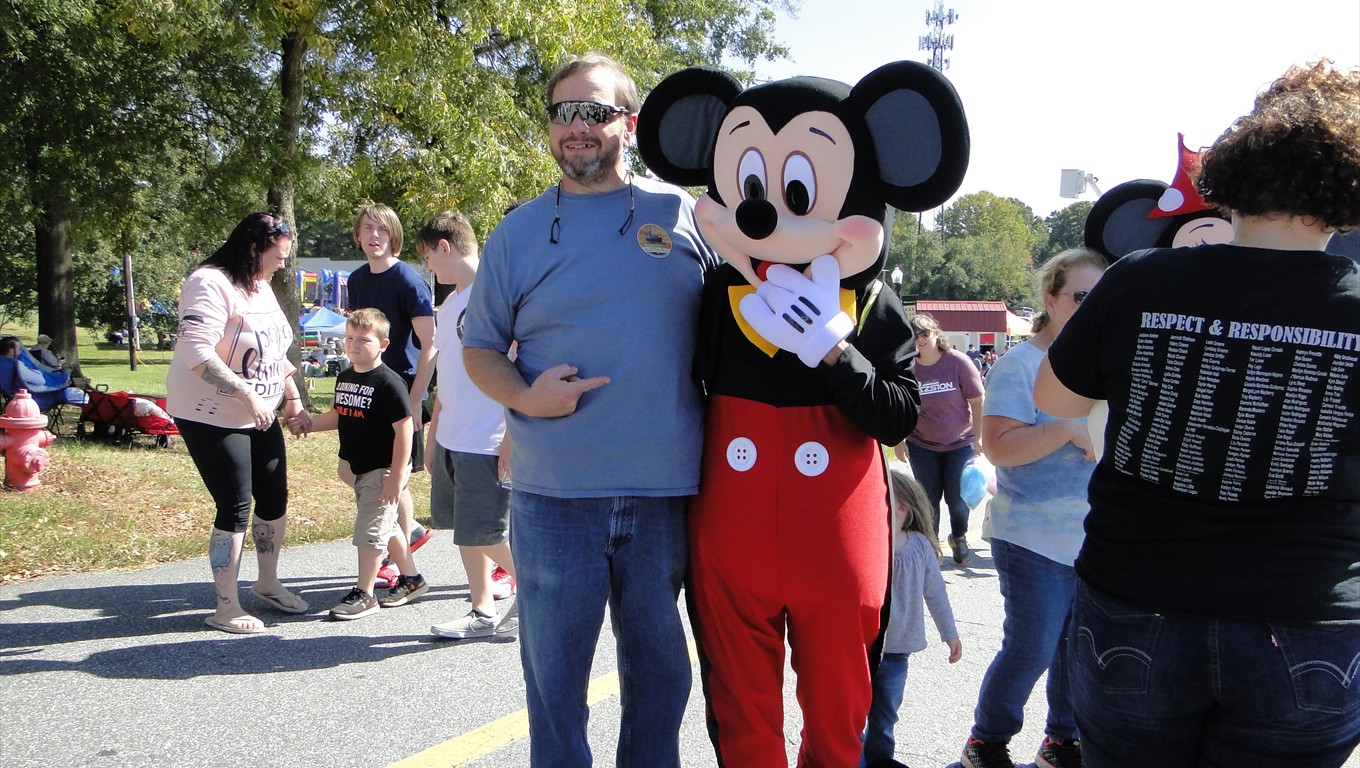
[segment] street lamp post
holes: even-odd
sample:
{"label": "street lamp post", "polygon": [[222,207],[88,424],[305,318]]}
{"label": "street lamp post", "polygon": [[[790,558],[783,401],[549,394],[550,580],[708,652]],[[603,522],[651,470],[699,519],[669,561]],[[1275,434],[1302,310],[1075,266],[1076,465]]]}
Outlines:
{"label": "street lamp post", "polygon": [[126,309],[130,370],[137,371],[137,360],[137,317],[135,306],[131,253],[130,249],[124,248],[123,269]]}
{"label": "street lamp post", "polygon": [[[123,272],[127,321],[127,339],[129,350],[129,358],[130,370],[136,371],[138,367],[138,354],[140,345],[138,331],[138,320],[135,303],[134,288],[132,268],[132,257],[130,239],[125,231],[124,238]],[[136,179],[133,183],[136,188],[137,203],[140,207],[140,191],[151,187],[150,182],[143,179]]]}

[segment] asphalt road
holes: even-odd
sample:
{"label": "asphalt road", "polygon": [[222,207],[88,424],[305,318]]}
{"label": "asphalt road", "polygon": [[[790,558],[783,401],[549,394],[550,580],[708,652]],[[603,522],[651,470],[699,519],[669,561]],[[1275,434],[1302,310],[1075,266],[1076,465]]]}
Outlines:
{"label": "asphalt road", "polygon": [[[431,637],[427,628],[467,612],[467,582],[450,536],[438,533],[416,558],[432,587],[425,597],[410,605],[346,623],[327,621],[326,612],[351,587],[356,561],[348,541],[284,549],[283,579],[313,605],[306,615],[274,612],[246,591],[255,573],[249,554],[242,573],[242,600],[270,626],[265,635],[231,636],[203,626],[213,596],[205,558],[136,571],[63,576],[0,588],[0,764],[8,768],[162,766],[325,766],[361,768],[439,766],[526,766],[529,752],[516,639],[449,641]],[[898,759],[916,768],[940,768],[958,760],[982,675],[1000,643],[1002,611],[993,565],[984,542],[969,569],[946,566],[945,577],[964,646],[964,660],[950,666],[942,642],[913,657],[898,732]],[[590,736],[598,765],[612,765],[619,715],[613,642],[606,619],[595,663]],[[700,768],[716,766],[704,727],[697,677],[682,730],[683,764]],[[1026,709],[1026,728],[1012,743],[1015,757],[1030,760],[1042,736],[1043,680]],[[786,687],[786,743],[792,764],[800,727],[790,670]]]}

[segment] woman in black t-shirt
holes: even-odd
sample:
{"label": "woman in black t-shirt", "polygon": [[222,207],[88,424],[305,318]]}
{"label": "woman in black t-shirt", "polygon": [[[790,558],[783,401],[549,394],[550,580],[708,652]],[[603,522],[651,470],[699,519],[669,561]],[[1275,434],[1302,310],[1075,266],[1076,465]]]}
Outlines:
{"label": "woman in black t-shirt", "polygon": [[1094,400],[1110,400],[1105,453],[1092,479],[1086,541],[1076,565],[1080,581],[1069,630],[1073,693],[1085,766],[1340,766],[1360,741],[1360,346],[1360,279],[1354,262],[1322,252],[1334,231],[1360,225],[1360,70],[1342,71],[1326,62],[1292,69],[1258,97],[1253,112],[1241,118],[1204,154],[1197,185],[1208,201],[1232,212],[1233,243],[1131,254],[1109,270],[1053,344],[1035,386],[1038,407],[1061,418],[1085,415]]}

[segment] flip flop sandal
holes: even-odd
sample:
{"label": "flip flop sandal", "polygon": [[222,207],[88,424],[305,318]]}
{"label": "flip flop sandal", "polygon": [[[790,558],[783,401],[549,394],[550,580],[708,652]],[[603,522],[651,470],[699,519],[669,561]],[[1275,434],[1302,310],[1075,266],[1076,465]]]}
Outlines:
{"label": "flip flop sandal", "polygon": [[[253,585],[250,589],[252,594],[268,603],[278,610],[288,613],[299,614],[307,612],[310,607],[306,600],[295,594],[286,592],[280,596],[265,594]],[[298,601],[293,605],[283,602],[282,598],[286,596]]]}
{"label": "flip flop sandal", "polygon": [[265,632],[265,627],[262,625],[258,627],[244,627],[233,625],[231,622],[239,619],[254,618],[247,615],[224,621],[217,620],[215,616],[211,615],[205,619],[204,623],[208,626],[226,633],[237,634],[259,634]]}

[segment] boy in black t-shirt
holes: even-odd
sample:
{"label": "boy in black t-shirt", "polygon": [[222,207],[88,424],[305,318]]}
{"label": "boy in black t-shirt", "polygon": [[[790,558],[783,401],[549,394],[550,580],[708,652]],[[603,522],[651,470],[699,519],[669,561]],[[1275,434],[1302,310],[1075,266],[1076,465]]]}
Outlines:
{"label": "boy in black t-shirt", "polygon": [[[335,620],[353,620],[372,614],[380,608],[404,605],[425,593],[428,584],[415,569],[408,544],[397,522],[397,505],[410,474],[413,433],[411,412],[404,379],[383,363],[380,356],[389,343],[389,323],[383,312],[370,308],[352,312],[346,324],[345,349],[352,366],[338,375],[332,409],[312,420],[305,411],[288,424],[294,435],[333,429],[339,429],[340,477],[354,488],[358,507],[353,541],[358,550],[359,574],[357,584],[329,614]],[[374,584],[385,549],[402,572],[396,584],[381,598],[374,597]]]}

